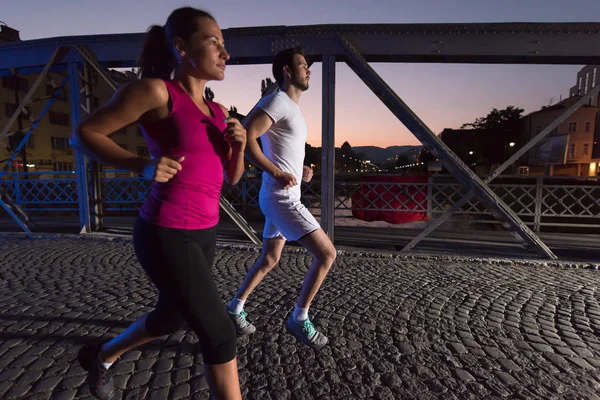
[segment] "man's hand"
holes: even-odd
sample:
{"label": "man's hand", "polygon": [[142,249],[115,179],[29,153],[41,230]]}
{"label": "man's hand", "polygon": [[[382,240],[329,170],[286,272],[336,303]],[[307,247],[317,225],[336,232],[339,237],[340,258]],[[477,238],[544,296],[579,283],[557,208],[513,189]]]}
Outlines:
{"label": "man's hand", "polygon": [[246,146],[247,138],[245,129],[237,119],[232,117],[229,117],[224,121],[227,122],[227,127],[224,132],[224,136],[229,143],[233,151],[239,152],[243,152]]}
{"label": "man's hand", "polygon": [[302,179],[304,182],[308,182],[312,179],[313,175],[313,170],[311,167],[305,166],[303,168],[303,172]]}
{"label": "man's hand", "polygon": [[279,171],[274,177],[279,184],[286,190],[291,188],[292,187],[297,185],[297,181],[294,175],[290,173]]}

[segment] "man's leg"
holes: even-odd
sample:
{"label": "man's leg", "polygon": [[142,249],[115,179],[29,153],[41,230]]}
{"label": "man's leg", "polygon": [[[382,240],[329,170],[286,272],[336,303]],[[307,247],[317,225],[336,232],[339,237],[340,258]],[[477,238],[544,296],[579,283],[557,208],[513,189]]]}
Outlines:
{"label": "man's leg", "polygon": [[328,341],[327,337],[316,331],[313,324],[308,317],[308,310],[315,296],[322,284],[336,257],[336,251],[330,239],[321,228],[320,228],[302,238],[297,241],[312,254],[314,258],[313,262],[305,278],[299,299],[293,314],[288,321],[287,326],[288,330],[295,336],[304,343],[316,349],[323,347]]}
{"label": "man's leg", "polygon": [[227,309],[232,318],[238,334],[249,334],[255,332],[255,327],[247,321],[246,314],[243,310],[245,302],[249,296],[262,280],[278,263],[286,240],[280,236],[272,238],[265,238],[263,241],[263,248],[260,256],[253,266],[249,270],[236,295],[228,305]]}
{"label": "man's leg", "polygon": [[320,228],[297,241],[305,248],[305,249],[313,255],[314,259],[304,281],[298,303],[301,308],[309,308],[311,303],[323,282],[332,265],[336,258],[336,249],[324,230]]}

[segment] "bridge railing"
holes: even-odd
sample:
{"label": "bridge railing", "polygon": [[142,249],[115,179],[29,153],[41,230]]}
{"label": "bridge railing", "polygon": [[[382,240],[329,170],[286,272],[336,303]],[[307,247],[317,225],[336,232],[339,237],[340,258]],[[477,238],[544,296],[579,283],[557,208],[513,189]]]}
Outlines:
{"label": "bridge railing", "polygon": [[[598,177],[529,177],[507,176],[498,178],[490,186],[495,193],[525,222],[537,232],[544,226],[600,229],[600,181]],[[396,182],[383,179],[374,182],[363,179],[366,175],[338,175],[335,182],[335,210],[336,220],[349,219],[368,213],[418,213],[431,219],[447,210],[468,191],[450,175],[433,175],[419,182]],[[59,172],[7,173],[0,182],[0,186],[11,195],[21,207],[34,215],[60,215],[78,210],[78,198],[75,171]],[[131,176],[124,171],[105,171],[101,173],[103,210],[112,214],[135,212],[147,197],[151,186],[149,181]],[[234,186],[224,186],[223,194],[244,217],[259,207],[260,177],[246,177]],[[469,218],[471,222],[492,224],[497,222],[478,198],[473,197],[455,213],[455,217]],[[318,178],[308,183],[302,183],[302,202],[316,214],[320,214],[321,196],[321,183]]]}

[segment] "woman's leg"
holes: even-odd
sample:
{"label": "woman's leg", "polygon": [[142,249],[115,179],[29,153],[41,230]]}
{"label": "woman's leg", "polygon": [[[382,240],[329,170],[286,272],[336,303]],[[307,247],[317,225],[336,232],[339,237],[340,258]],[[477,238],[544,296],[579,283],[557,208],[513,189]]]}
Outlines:
{"label": "woman's leg", "polygon": [[[112,399],[114,395],[114,385],[111,372],[109,368],[122,354],[132,349],[149,342],[161,336],[174,332],[181,326],[182,318],[170,303],[168,298],[160,294],[155,310],[141,317],[135,321],[123,332],[109,341],[101,345],[87,345],[81,348],[78,354],[78,360],[82,367],[88,371],[88,381],[91,393],[99,399]],[[152,250],[158,248],[158,238],[152,226],[138,219],[135,225],[133,239],[136,253],[141,264],[149,275],[156,275],[155,269],[160,267],[155,264],[161,256]],[[160,328],[148,329],[149,324]]]}
{"label": "woman's leg", "polygon": [[[238,368],[237,363],[237,357],[234,357],[231,361],[223,363],[211,364],[205,361],[204,365],[205,375],[213,396],[216,396],[217,399],[241,399],[241,392],[239,384]],[[207,231],[204,240],[204,245],[202,249],[207,264],[212,272],[216,248],[216,230],[212,230]],[[220,319],[226,318],[230,321],[229,316],[224,312]],[[218,295],[218,291],[213,279],[213,285]],[[222,305],[220,308],[223,309]]]}
{"label": "woman's leg", "polygon": [[216,399],[230,399],[241,400],[241,393],[237,368],[236,352],[237,338],[235,329],[225,310],[223,303],[212,274],[212,267],[216,242],[216,227],[207,230],[190,231],[171,229],[165,231],[160,240],[160,252],[163,256],[161,260],[167,268],[161,268],[156,275],[150,276],[163,294],[167,295],[173,306],[198,336],[205,366],[206,378],[211,392]]}

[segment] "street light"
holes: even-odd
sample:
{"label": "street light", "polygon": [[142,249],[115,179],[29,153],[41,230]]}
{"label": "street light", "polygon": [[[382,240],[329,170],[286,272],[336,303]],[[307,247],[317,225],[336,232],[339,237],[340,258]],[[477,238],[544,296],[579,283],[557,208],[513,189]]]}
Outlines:
{"label": "street light", "polygon": [[473,155],[474,152],[473,151],[469,151],[469,155]]}
{"label": "street light", "polygon": [[510,142],[509,145],[510,147],[514,147],[515,146],[515,142]]}

